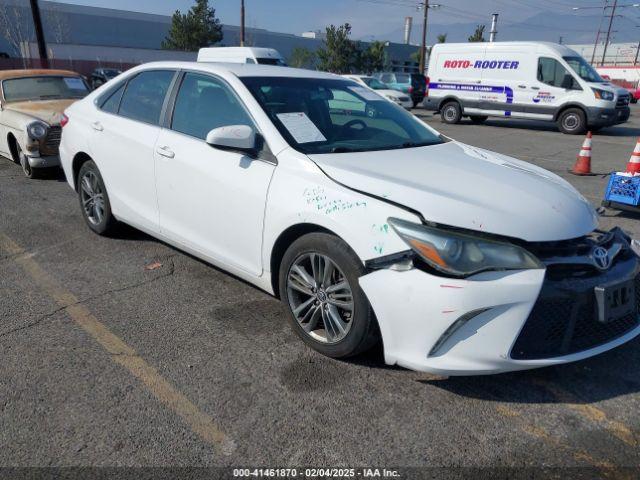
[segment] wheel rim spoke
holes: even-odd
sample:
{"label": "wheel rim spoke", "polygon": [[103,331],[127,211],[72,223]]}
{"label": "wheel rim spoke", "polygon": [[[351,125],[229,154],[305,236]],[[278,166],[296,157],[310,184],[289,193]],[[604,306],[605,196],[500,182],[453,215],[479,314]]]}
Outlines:
{"label": "wheel rim spoke", "polygon": [[344,339],[350,331],[354,314],[353,294],[348,281],[341,270],[333,260],[327,256],[316,252],[303,254],[295,260],[289,270],[287,281],[287,295],[292,313],[304,332],[314,339],[323,343],[336,343]]}

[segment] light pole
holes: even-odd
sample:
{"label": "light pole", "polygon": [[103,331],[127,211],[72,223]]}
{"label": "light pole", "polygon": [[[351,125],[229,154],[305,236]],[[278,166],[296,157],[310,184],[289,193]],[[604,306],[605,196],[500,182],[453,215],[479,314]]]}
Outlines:
{"label": "light pole", "polygon": [[442,5],[438,4],[430,4],[428,0],[426,0],[418,5],[418,9],[424,9],[423,22],[422,38],[420,54],[419,71],[423,75],[426,67],[426,45],[427,31],[428,15],[429,9],[434,8],[438,8]]}
{"label": "light pole", "polygon": [[[606,54],[612,31],[613,20],[616,15],[615,13],[617,8],[640,7],[640,3],[618,5],[618,0],[613,0],[613,4],[608,6],[608,1],[603,7],[603,18],[608,17],[609,21],[603,52],[601,63],[602,66],[605,61]],[[597,34],[592,57],[592,62],[594,64],[596,47],[599,41],[600,31],[599,27]],[[598,9],[601,7],[589,6],[584,7],[573,7],[572,10],[575,11],[589,9]],[[604,15],[608,7],[612,9],[611,15]]]}

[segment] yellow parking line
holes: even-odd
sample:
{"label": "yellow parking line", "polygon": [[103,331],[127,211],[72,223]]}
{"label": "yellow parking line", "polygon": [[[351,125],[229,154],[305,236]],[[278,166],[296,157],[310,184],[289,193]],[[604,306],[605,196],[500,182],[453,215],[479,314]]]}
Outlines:
{"label": "yellow parking line", "polygon": [[586,419],[590,421],[601,425],[612,435],[624,443],[634,448],[638,446],[637,441],[633,433],[627,426],[620,422],[615,420],[609,419],[604,411],[594,406],[581,403],[574,395],[555,384],[536,377],[533,382],[547,390],[559,401],[569,408],[573,410]]}
{"label": "yellow parking line", "polygon": [[148,391],[183,419],[196,434],[222,454],[228,455],[236,448],[233,440],[220,430],[211,417],[201,411],[193,403],[166,380],[128,345],[105,326],[70,292],[66,290],[52,277],[20,246],[4,234],[0,234],[0,248],[12,255],[16,255],[13,259],[58,305],[64,309],[72,320],[104,348],[111,356],[112,360],[126,369],[144,385]]}
{"label": "yellow parking line", "polygon": [[[575,460],[585,462],[596,468],[601,472],[603,476],[618,479],[631,479],[635,477],[619,469],[610,462],[597,460],[583,449],[576,450],[570,445],[563,442],[540,426],[524,423],[520,426],[525,432],[553,446],[570,452]],[[522,414],[516,410],[503,404],[499,404],[495,408],[498,413],[506,417],[515,418],[519,420],[523,420]]]}

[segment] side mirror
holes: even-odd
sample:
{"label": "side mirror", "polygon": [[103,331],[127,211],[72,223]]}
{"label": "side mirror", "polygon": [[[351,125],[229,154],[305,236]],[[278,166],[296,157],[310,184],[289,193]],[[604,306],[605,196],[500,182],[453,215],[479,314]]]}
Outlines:
{"label": "side mirror", "polygon": [[206,143],[218,149],[243,152],[251,156],[257,155],[257,150],[256,133],[254,129],[246,125],[232,125],[230,126],[225,126],[213,129],[206,136]]}

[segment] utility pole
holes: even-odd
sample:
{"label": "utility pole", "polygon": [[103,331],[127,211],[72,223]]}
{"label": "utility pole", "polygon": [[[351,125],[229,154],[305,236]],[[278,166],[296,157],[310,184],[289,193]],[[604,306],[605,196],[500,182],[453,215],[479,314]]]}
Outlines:
{"label": "utility pole", "polygon": [[640,42],[638,42],[638,46],[637,46],[634,62],[634,64],[632,65],[636,66],[638,61],[638,58],[640,54]]}
{"label": "utility pole", "polygon": [[423,4],[424,13],[423,18],[423,23],[422,38],[420,55],[419,70],[419,74],[424,74],[426,61],[426,48],[427,28],[428,18],[429,4],[429,0],[425,0]]}
{"label": "utility pole", "polygon": [[441,6],[440,4],[429,4],[429,0],[425,0],[420,4],[418,5],[418,9],[422,8],[424,9],[423,22],[422,38],[420,54],[419,72],[423,74],[426,67],[426,54],[427,44],[426,46],[427,33],[428,13],[430,8],[437,8]]}
{"label": "utility pole", "polygon": [[563,36],[559,36],[559,42],[558,42],[561,46],[563,43]]}
{"label": "utility pole", "polygon": [[492,13],[492,19],[490,35],[489,42],[494,42],[497,33],[497,27],[498,13],[494,13],[493,15]]}
{"label": "utility pole", "polygon": [[240,24],[240,46],[244,46],[245,40],[245,9],[244,0],[241,0]]}
{"label": "utility pole", "polygon": [[601,65],[604,65],[605,61],[606,54],[608,46],[610,40],[611,30],[617,6],[617,0],[614,0],[613,4],[612,9],[611,15],[609,19],[609,23],[608,27],[607,34],[604,46],[602,58]]}
{"label": "utility pole", "polygon": [[46,43],[43,30],[40,12],[38,2],[38,0],[30,0],[30,4],[31,8],[34,26],[38,47],[41,66],[43,68],[49,68],[48,53],[47,55]]}

